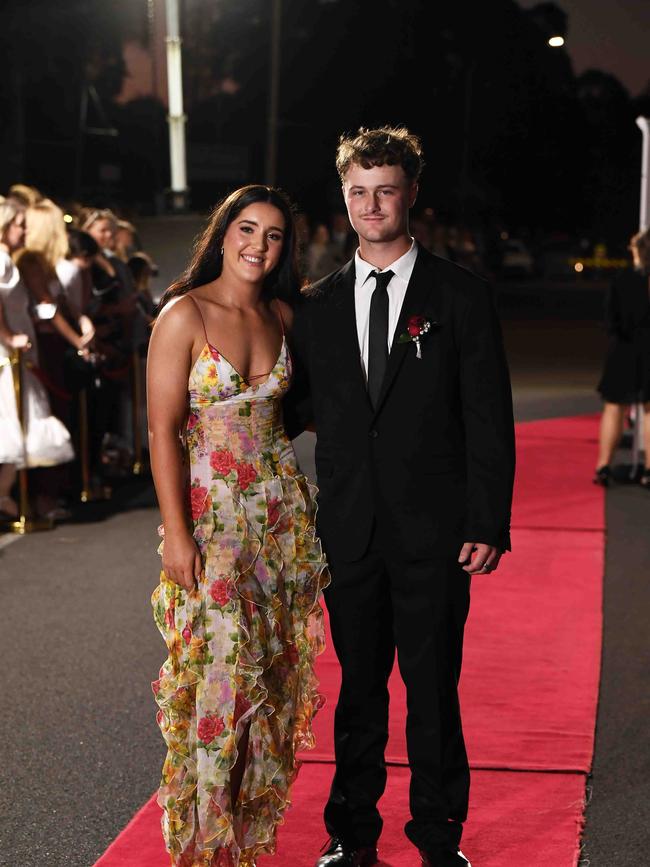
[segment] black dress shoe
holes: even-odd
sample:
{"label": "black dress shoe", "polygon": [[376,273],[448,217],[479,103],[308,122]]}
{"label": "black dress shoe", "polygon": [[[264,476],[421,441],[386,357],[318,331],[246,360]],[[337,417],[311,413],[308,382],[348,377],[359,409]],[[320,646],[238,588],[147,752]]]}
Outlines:
{"label": "black dress shoe", "polygon": [[420,851],[422,862],[422,867],[471,867],[470,863],[460,850],[455,851],[446,851],[436,854],[431,854],[421,850]]}
{"label": "black dress shoe", "polygon": [[376,847],[356,847],[347,845],[341,840],[337,838],[331,838],[326,851],[316,862],[316,867],[371,867],[378,862]]}

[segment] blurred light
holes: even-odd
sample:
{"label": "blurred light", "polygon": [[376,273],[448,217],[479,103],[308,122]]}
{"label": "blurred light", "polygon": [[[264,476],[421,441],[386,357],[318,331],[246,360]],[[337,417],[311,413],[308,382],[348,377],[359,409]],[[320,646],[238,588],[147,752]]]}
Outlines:
{"label": "blurred light", "polygon": [[500,237],[502,241],[508,240],[509,236],[509,234],[507,231],[503,231],[500,233]]}
{"label": "blurred light", "polygon": [[425,209],[424,213],[428,216],[430,216],[430,217],[434,215],[434,209],[429,207]]}
{"label": "blurred light", "polygon": [[561,47],[566,43],[563,37],[558,35],[551,37],[548,41],[548,45],[551,47]]}
{"label": "blurred light", "polygon": [[64,214],[64,216],[63,218],[65,222],[69,224],[73,222],[73,217],[69,214]]}
{"label": "blurred light", "polygon": [[580,262],[576,262],[574,266],[574,270],[578,273],[581,273],[584,269],[584,264]]}

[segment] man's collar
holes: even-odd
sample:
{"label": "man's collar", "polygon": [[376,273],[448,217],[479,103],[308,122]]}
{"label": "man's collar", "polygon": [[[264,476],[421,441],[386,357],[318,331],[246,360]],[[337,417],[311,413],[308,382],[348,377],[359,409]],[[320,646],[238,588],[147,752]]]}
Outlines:
{"label": "man's collar", "polygon": [[[402,256],[381,271],[391,270],[397,276],[408,281],[418,254],[418,244],[413,238],[411,246]],[[376,267],[366,261],[361,257],[359,248],[357,248],[354,259],[356,277],[363,286],[371,273],[378,270]]]}

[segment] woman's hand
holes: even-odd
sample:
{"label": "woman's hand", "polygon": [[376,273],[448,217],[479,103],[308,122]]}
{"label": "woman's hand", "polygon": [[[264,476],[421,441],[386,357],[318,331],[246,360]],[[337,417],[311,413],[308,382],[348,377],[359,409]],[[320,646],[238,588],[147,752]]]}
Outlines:
{"label": "woman's hand", "polygon": [[77,335],[77,338],[75,342],[75,348],[80,352],[86,349],[87,347],[92,341],[94,339],[95,333],[94,328],[93,330],[81,335]]}
{"label": "woman's hand", "polygon": [[83,336],[90,335],[90,340],[95,334],[95,326],[87,315],[83,314],[78,318],[78,324],[80,329]]}
{"label": "woman's hand", "polygon": [[13,349],[21,349],[26,350],[31,348],[31,343],[28,335],[23,333],[15,333],[9,338],[8,343],[9,347]]}
{"label": "woman's hand", "polygon": [[202,571],[202,562],[200,553],[192,536],[187,530],[171,532],[165,532],[162,559],[162,567],[166,577],[189,592],[194,589]]}

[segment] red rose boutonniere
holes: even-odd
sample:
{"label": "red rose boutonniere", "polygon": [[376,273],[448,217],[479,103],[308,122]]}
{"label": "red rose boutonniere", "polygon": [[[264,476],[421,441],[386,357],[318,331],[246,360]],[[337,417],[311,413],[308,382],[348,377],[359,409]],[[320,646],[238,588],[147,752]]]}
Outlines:
{"label": "red rose boutonniere", "polygon": [[399,343],[413,342],[416,346],[416,358],[422,359],[421,346],[421,339],[429,332],[431,328],[438,325],[438,323],[429,321],[425,317],[418,315],[412,315],[407,321],[407,331],[401,334],[398,339]]}

